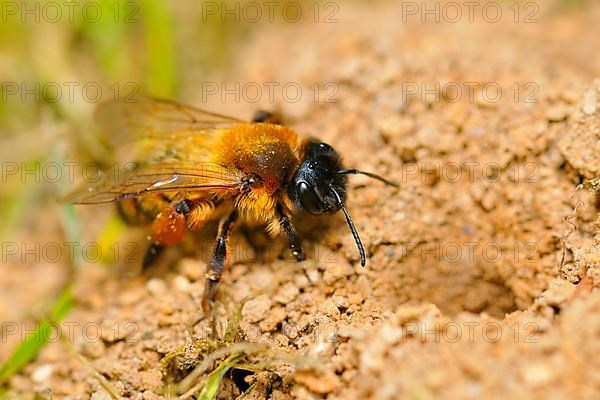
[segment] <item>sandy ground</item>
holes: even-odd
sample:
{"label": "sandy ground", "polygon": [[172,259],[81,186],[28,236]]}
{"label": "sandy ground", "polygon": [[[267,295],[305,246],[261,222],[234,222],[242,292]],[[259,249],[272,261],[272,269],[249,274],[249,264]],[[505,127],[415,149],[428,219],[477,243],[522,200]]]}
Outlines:
{"label": "sandy ground", "polygon": [[[342,8],[339,23],[274,25],[244,45],[235,79],[244,82],[298,82],[308,93],[295,103],[278,99],[288,123],[299,132],[326,140],[344,155],[346,165],[378,172],[402,184],[397,190],[360,177],[352,178],[348,204],[370,256],[366,269],[360,266],[356,249],[341,215],[324,220],[300,216],[309,259],[299,265],[288,259],[281,243],[273,244],[256,232],[238,232],[232,243],[235,261],[222,280],[223,303],[217,322],[231,321],[233,305],[245,301],[235,336],[220,341],[267,344],[273,357],[250,352],[244,363],[254,365],[256,374],[234,369],[226,374],[218,398],[234,398],[247,389],[246,398],[299,399],[568,398],[593,399],[600,394],[600,255],[597,197],[576,185],[600,174],[600,80],[600,53],[596,52],[600,8],[591,4],[587,8],[560,12],[542,6],[534,24],[515,23],[510,16],[497,22],[423,24],[417,20],[400,23],[400,8],[387,6],[378,10]],[[200,308],[206,255],[172,251],[160,265],[140,275],[122,257],[113,268],[90,262],[77,272],[75,291],[77,304],[60,329],[74,347],[125,398],[159,399],[209,354],[198,347],[212,337]],[[10,393],[75,398],[109,398],[96,377],[60,341],[54,341],[21,373],[10,379]],[[41,300],[59,286],[67,273],[54,263],[3,264],[0,276],[0,321],[19,321],[34,318]],[[309,88],[315,81],[334,83],[336,103],[325,101],[326,87],[316,103]],[[32,222],[19,237],[24,240],[58,233]],[[6,358],[20,337],[5,333],[0,359]],[[82,213],[91,220],[110,211],[108,207]],[[235,104],[233,108],[249,113],[256,105]],[[209,248],[189,242],[188,249]],[[200,240],[209,244],[212,231]],[[264,243],[261,251],[248,243]]]}

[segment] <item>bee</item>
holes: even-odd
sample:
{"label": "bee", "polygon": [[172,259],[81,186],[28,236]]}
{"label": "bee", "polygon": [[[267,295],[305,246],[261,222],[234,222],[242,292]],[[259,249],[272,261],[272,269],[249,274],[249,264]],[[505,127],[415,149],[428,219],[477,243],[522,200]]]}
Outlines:
{"label": "bee", "polygon": [[204,310],[211,310],[222,273],[228,264],[228,239],[239,222],[264,223],[270,236],[284,236],[293,255],[300,262],[306,257],[291,218],[301,209],[313,215],[326,215],[342,211],[358,249],[362,267],[366,264],[365,250],[353,221],[345,206],[347,197],[347,175],[361,174],[395,187],[399,185],[375,174],[343,167],[341,157],[331,146],[312,137],[302,138],[292,129],[279,123],[272,113],[258,112],[252,121],[245,121],[166,100],[143,98],[130,103],[106,103],[98,107],[97,115],[109,134],[108,140],[116,148],[124,149],[136,167],[117,179],[107,179],[74,192],[70,197],[71,203],[84,205],[117,202],[121,213],[127,219],[133,219],[140,214],[151,223],[150,244],[143,260],[143,266],[151,265],[164,248],[181,242],[187,231],[199,230],[210,220],[219,219],[218,231],[206,275],[206,284],[202,304]]}

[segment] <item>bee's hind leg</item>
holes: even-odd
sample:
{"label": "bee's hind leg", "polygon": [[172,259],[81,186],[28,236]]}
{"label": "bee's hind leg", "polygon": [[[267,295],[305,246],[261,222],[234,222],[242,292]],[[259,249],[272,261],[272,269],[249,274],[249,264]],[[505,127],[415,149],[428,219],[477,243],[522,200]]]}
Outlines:
{"label": "bee's hind leg", "polygon": [[156,262],[166,247],[174,245],[180,242],[184,238],[186,229],[186,217],[191,211],[194,205],[190,200],[185,199],[165,207],[156,217],[152,224],[151,237],[152,241],[147,250],[144,256],[142,263],[143,268],[147,268]]}
{"label": "bee's hind leg", "polygon": [[146,269],[147,268],[154,264],[163,252],[166,247],[157,243],[152,242],[147,249],[142,262],[142,268]]}
{"label": "bee's hind leg", "polygon": [[227,243],[238,218],[238,215],[236,211],[232,211],[229,215],[220,222],[218,232],[212,257],[211,258],[206,275],[206,283],[205,290],[202,302],[202,306],[205,312],[209,312],[216,297],[216,290],[223,271],[227,263]]}

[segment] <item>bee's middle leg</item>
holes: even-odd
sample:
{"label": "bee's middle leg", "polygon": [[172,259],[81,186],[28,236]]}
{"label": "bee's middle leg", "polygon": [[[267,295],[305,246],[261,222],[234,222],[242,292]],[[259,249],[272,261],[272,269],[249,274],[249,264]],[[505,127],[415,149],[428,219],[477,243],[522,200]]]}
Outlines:
{"label": "bee's middle leg", "polygon": [[216,290],[223,271],[227,263],[227,243],[238,218],[238,215],[236,211],[232,211],[227,217],[220,222],[218,232],[212,257],[211,258],[206,275],[206,283],[205,290],[202,302],[202,306],[205,312],[209,312],[216,296]]}
{"label": "bee's middle leg", "polygon": [[281,205],[277,205],[277,212],[279,219],[279,224],[281,228],[282,232],[286,239],[288,243],[288,245],[297,261],[301,261],[305,260],[305,254],[303,250],[301,245],[301,241],[291,221],[290,216],[285,213]]}

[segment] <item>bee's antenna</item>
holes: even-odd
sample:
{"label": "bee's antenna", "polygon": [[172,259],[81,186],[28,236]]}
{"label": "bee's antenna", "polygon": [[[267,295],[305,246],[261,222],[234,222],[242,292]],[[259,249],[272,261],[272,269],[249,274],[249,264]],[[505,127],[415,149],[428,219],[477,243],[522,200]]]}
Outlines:
{"label": "bee's antenna", "polygon": [[364,247],[356,229],[354,224],[339,195],[335,189],[331,188],[331,190],[338,202],[338,204],[342,210],[345,216],[346,220],[359,251],[361,261],[361,265],[363,268],[366,264],[366,257]]}
{"label": "bee's antenna", "polygon": [[399,188],[399,185],[396,183],[388,180],[380,176],[373,173],[362,171],[355,169],[347,169],[343,170],[337,171],[337,174],[361,174],[380,181],[386,184],[394,187]]}

